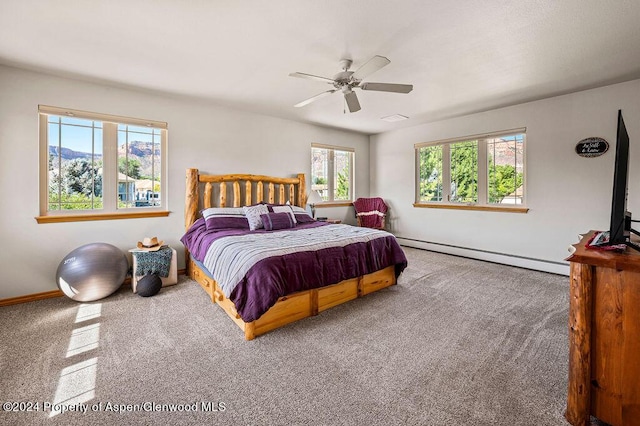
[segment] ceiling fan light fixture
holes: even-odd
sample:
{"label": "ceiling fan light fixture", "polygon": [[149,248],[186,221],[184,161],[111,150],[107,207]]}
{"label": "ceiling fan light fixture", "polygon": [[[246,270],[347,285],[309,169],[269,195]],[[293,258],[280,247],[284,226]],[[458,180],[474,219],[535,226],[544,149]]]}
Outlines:
{"label": "ceiling fan light fixture", "polygon": [[[355,71],[348,71],[352,64],[352,59],[341,59],[340,64],[342,71],[338,73],[332,78],[323,77],[310,74],[297,72],[288,74],[289,76],[308,79],[332,84],[334,89],[324,92],[294,105],[294,107],[302,107],[328,94],[340,91],[343,95],[350,113],[359,111],[361,107],[353,89],[383,92],[404,93],[412,92],[413,86],[408,84],[380,83],[362,82],[364,78],[384,67],[390,63],[389,58],[377,55],[362,65]],[[408,118],[403,116],[402,120]]]}
{"label": "ceiling fan light fixture", "polygon": [[396,122],[405,120],[409,118],[409,117],[399,114],[392,114],[394,115],[384,116],[386,117],[381,117],[381,120],[389,122]]}
{"label": "ceiling fan light fixture", "polygon": [[340,63],[340,66],[343,71],[348,71],[352,64],[352,60],[350,59],[341,59],[339,63]]}

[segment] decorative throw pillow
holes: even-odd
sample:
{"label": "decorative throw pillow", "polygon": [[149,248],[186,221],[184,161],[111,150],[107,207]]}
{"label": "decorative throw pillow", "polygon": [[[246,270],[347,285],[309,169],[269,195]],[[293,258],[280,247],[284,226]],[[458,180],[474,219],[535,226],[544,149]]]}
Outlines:
{"label": "decorative throw pillow", "polygon": [[264,226],[264,229],[268,231],[275,230],[293,228],[296,226],[293,220],[292,214],[285,212],[280,213],[270,213],[261,215],[261,220]]}
{"label": "decorative throw pillow", "polygon": [[295,215],[291,206],[289,205],[273,205],[269,208],[275,213],[287,213],[291,215],[294,225],[297,221]]}
{"label": "decorative throw pillow", "polygon": [[249,229],[253,231],[264,227],[260,216],[264,214],[268,214],[269,212],[267,205],[263,204],[260,204],[252,206],[246,206],[242,208],[249,224]]}
{"label": "decorative throw pillow", "polygon": [[298,224],[309,223],[316,222],[316,220],[314,219],[308,214],[307,213],[301,214],[296,213],[295,216]]}
{"label": "decorative throw pillow", "polygon": [[227,208],[218,207],[206,209],[202,213],[205,222],[206,230],[229,229],[229,228],[236,229],[249,229],[249,223],[242,208]]}
{"label": "decorative throw pillow", "polygon": [[306,223],[315,222],[315,219],[312,218],[305,209],[297,206],[291,206],[292,210],[293,211],[296,218],[297,223]]}

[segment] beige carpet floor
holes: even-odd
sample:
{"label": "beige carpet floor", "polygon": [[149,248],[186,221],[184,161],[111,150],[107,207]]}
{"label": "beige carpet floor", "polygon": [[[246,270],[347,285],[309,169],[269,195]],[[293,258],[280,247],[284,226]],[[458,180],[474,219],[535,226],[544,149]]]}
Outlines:
{"label": "beige carpet floor", "polygon": [[[194,425],[201,424],[236,425],[566,425],[563,415],[566,401],[568,342],[568,277],[406,248],[409,265],[397,285],[246,342],[234,323],[216,306],[212,305],[199,285],[185,278],[151,298],[141,298],[125,287],[106,299],[90,303],[76,303],[64,297],[0,308],[0,401],[23,412],[0,412],[0,424],[20,425],[51,424],[75,425],[149,424]],[[87,412],[61,411],[73,408]]]}

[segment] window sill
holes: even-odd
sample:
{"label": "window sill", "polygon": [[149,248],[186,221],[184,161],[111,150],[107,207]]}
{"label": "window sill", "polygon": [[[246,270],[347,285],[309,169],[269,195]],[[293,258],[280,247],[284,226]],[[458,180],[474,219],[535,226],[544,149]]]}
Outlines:
{"label": "window sill", "polygon": [[446,204],[424,203],[414,203],[413,206],[420,208],[436,208],[441,209],[464,210],[491,211],[496,212],[519,213],[527,213],[530,208],[524,207],[508,207],[488,205],[476,205],[454,204]]}
{"label": "window sill", "polygon": [[50,223],[74,222],[87,221],[93,221],[108,220],[129,219],[146,218],[157,217],[164,217],[169,216],[170,212],[168,211],[155,211],[151,212],[140,212],[118,213],[89,214],[77,215],[66,215],[68,214],[40,216],[35,217],[38,224]]}
{"label": "window sill", "polygon": [[334,202],[324,202],[316,204],[315,203],[315,208],[334,207],[345,207],[352,206],[353,202],[351,201],[338,201]]}

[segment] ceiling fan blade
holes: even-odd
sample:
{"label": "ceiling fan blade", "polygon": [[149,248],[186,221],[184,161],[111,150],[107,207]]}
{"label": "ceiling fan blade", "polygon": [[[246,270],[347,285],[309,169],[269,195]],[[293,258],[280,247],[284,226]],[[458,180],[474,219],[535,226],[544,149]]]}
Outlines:
{"label": "ceiling fan blade", "polygon": [[361,108],[355,92],[349,91],[344,94],[344,97],[348,107],[351,113],[359,111]]}
{"label": "ceiling fan blade", "polygon": [[293,106],[296,107],[301,107],[307,105],[316,100],[326,96],[333,93],[337,91],[338,90],[333,89],[319,94],[300,102],[297,104]]}
{"label": "ceiling fan blade", "polygon": [[293,73],[290,73],[289,76],[319,81],[327,83],[333,83],[336,81],[332,79],[325,77],[317,76],[309,74],[297,72]]}
{"label": "ceiling fan blade", "polygon": [[351,77],[352,80],[361,80],[373,73],[377,71],[390,63],[390,60],[385,57],[379,56],[375,56],[369,60],[354,72]]}
{"label": "ceiling fan blade", "polygon": [[402,84],[378,83],[365,82],[359,86],[362,90],[381,91],[385,92],[408,93],[412,91],[414,85]]}

